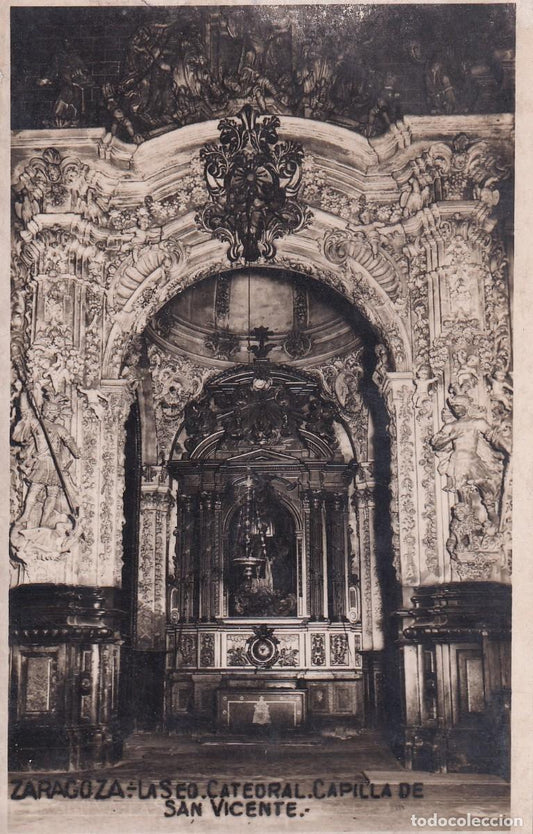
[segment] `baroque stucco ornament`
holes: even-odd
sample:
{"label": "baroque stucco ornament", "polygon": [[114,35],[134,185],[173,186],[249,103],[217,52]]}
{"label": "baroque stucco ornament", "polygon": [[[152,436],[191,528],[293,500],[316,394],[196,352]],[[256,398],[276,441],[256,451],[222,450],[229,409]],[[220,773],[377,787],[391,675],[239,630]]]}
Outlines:
{"label": "baroque stucco ornament", "polygon": [[[309,235],[289,235],[279,243],[275,263],[318,281],[344,296],[364,314],[388,350],[390,371],[415,375],[399,406],[388,407],[393,462],[401,452],[394,432],[411,430],[415,451],[404,464],[413,483],[418,483],[418,543],[398,516],[412,513],[412,507],[398,505],[402,489],[392,472],[391,493],[392,537],[400,574],[415,576],[423,546],[422,580],[458,568],[445,543],[458,528],[450,516],[449,498],[431,443],[449,384],[459,391],[467,390],[494,427],[510,422],[513,389],[510,362],[506,249],[491,225],[502,206],[486,192],[507,176],[504,142],[487,145],[473,129],[466,151],[450,134],[446,138],[450,171],[439,171],[431,203],[413,214],[400,199],[425,147],[433,160],[447,155],[441,147],[424,138],[395,151],[394,162],[388,161],[381,192],[373,192],[364,181],[349,196],[340,179],[317,168],[323,158],[304,119],[297,126],[307,151],[301,167],[318,160],[297,196],[316,209],[316,222]],[[83,453],[69,467],[82,497],[78,541],[69,533],[66,541],[75,554],[63,562],[74,565],[76,551],[104,553],[110,541],[119,543],[120,521],[114,521],[115,499],[100,513],[96,472],[102,455],[113,468],[113,486],[123,478],[116,455],[122,443],[107,419],[117,388],[128,404],[139,381],[133,372],[137,359],[128,357],[128,346],[172,295],[228,268],[225,246],[194,233],[194,214],[205,193],[203,163],[198,164],[199,140],[184,174],[166,174],[164,186],[130,172],[132,186],[126,197],[112,159],[92,162],[75,144],[21,156],[15,171],[15,241],[13,310],[14,338],[25,359],[29,384],[37,400],[41,389],[70,401],[66,427]],[[167,379],[167,358],[154,373],[157,446],[155,461],[168,456],[187,402],[199,394],[212,371],[195,366],[187,357],[172,357],[181,370]],[[353,434],[358,458],[367,445],[366,413],[357,396],[359,365],[333,359],[321,372],[329,380],[326,388]],[[294,333],[285,348],[288,355],[308,356],[301,335],[305,314],[295,299]],[[507,541],[512,468],[506,463],[499,534]],[[16,459],[15,521],[22,513],[29,482]],[[221,339],[211,350],[231,356],[232,345]],[[224,292],[218,298],[219,333],[223,336]],[[357,203],[357,215],[345,214],[340,198]],[[150,148],[147,142],[139,151],[139,175]],[[378,368],[378,388],[385,391],[387,374]],[[460,321],[461,341],[449,339]],[[453,178],[467,156],[463,179]],[[432,320],[437,288],[441,304]],[[286,144],[277,141],[266,149],[272,152]],[[166,137],[169,151],[180,144]],[[394,187],[385,189],[385,178],[392,178]],[[98,555],[99,570],[104,570],[104,558]]]}
{"label": "baroque stucco ornament", "polygon": [[257,112],[247,104],[239,114],[240,124],[234,119],[224,119],[219,123],[220,143],[207,145],[199,153],[205,165],[204,174],[211,200],[197,213],[196,220],[200,229],[213,233],[218,239],[229,243],[228,258],[232,263],[241,259],[247,262],[256,262],[261,257],[268,261],[273,259],[276,253],[274,240],[306,228],[312,217],[311,211],[299,205],[297,198],[300,187],[303,150],[301,144],[290,141],[278,141],[279,118],[270,116],[258,117]]}

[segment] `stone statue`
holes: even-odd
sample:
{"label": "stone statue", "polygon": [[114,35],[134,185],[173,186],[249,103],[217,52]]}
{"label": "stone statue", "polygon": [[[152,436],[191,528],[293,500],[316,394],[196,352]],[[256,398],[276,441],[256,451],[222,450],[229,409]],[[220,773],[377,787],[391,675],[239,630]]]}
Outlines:
{"label": "stone statue", "polygon": [[498,527],[499,521],[499,505],[501,496],[503,476],[502,454],[507,456],[509,451],[502,437],[484,418],[470,415],[471,399],[460,395],[447,402],[454,420],[446,424],[431,440],[431,446],[436,452],[449,451],[450,455],[445,468],[448,481],[447,490],[456,492],[460,502],[472,507],[481,522],[484,515],[481,504],[490,522]]}
{"label": "stone statue", "polygon": [[422,364],[416,372],[415,387],[415,392],[413,395],[413,402],[416,408],[420,408],[431,400],[431,389],[438,381],[438,377],[433,375],[429,364]]}
{"label": "stone statue", "polygon": [[16,550],[18,556],[26,565],[30,565],[34,560],[41,561],[54,561],[60,559],[70,551],[74,542],[79,537],[80,527],[77,528],[77,535],[74,529],[72,520],[64,514],[59,514],[53,526],[47,527],[39,526],[26,528],[15,525],[11,537],[11,543]]}
{"label": "stone statue", "polygon": [[[17,528],[34,526],[55,528],[59,513],[64,513],[61,499],[62,493],[67,502],[69,515],[76,515],[78,508],[76,490],[69,471],[72,464],[72,458],[80,458],[80,452],[74,440],[62,424],[60,414],[62,400],[45,399],[40,420],[28,402],[27,395],[22,395],[21,400],[21,420],[13,430],[12,439],[23,446],[22,464],[24,477],[29,485],[24,504],[23,512],[17,521]],[[42,506],[36,517],[35,507],[42,502]]]}

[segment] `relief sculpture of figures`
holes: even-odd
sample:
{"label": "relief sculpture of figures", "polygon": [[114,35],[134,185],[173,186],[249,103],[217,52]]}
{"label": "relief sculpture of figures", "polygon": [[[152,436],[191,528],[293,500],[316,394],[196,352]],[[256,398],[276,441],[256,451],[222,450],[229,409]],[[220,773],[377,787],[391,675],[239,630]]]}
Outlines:
{"label": "relief sculpture of figures", "polygon": [[42,87],[55,85],[59,88],[53,110],[54,119],[53,125],[57,127],[75,127],[84,121],[86,110],[86,104],[85,100],[87,88],[91,85],[92,81],[84,61],[77,53],[74,47],[69,40],[65,39],[63,46],[55,56],[52,67],[45,77],[39,79],[38,84]]}

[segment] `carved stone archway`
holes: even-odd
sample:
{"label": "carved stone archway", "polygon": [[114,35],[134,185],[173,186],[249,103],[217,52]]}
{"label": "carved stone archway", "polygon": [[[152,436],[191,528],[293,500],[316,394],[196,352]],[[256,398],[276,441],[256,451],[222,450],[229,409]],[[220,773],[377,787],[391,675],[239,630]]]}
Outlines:
{"label": "carved stone archway", "polygon": [[[301,119],[282,118],[282,130],[304,144],[318,188],[308,182],[304,196],[315,215],[310,226],[279,242],[274,265],[308,276],[347,299],[371,325],[382,348],[378,378],[388,411],[393,475],[390,495],[394,562],[403,593],[399,655],[405,674],[405,752],[415,763],[425,750],[434,767],[458,764],[447,760],[448,740],[467,739],[469,730],[456,726],[453,711],[445,712],[443,732],[435,732],[436,689],[448,704],[461,696],[449,670],[454,662],[474,687],[487,717],[506,686],[504,616],[485,620],[475,601],[480,588],[504,610],[510,566],[510,470],[509,429],[512,404],[508,302],[507,231],[496,185],[508,175],[512,127],[510,116],[407,119],[372,143],[343,129]],[[15,191],[13,337],[15,362],[14,419],[14,518],[15,592],[24,613],[16,624],[15,645],[20,659],[29,642],[37,677],[42,665],[33,643],[47,644],[44,630],[31,634],[33,603],[43,582],[68,585],[75,597],[57,594],[57,614],[75,607],[76,625],[66,621],[61,653],[78,627],[96,648],[76,655],[77,672],[111,691],[118,666],[121,627],[116,617],[123,559],[124,424],[139,380],[130,363],[147,360],[136,352],[136,340],[159,309],[177,293],[229,267],[224,246],[196,229],[193,212],[205,197],[195,159],[202,145],[217,138],[215,122],[175,131],[136,148],[114,141],[103,146],[100,131],[18,135],[15,144]],[[141,485],[143,561],[141,572],[148,601],[138,631],[149,650],[162,651],[166,616],[165,567],[173,520],[166,472],[156,459],[145,471]],[[69,507],[75,521],[47,527],[49,508],[29,486],[25,452],[32,436],[28,427],[48,399],[60,404],[65,426],[50,416],[51,433],[81,498],[71,489]],[[104,701],[96,718],[109,732],[95,741],[101,759],[113,756],[110,717],[118,704]],[[359,515],[361,529],[371,538],[372,491],[361,477],[358,487],[366,502]],[[89,716],[95,715],[91,692],[72,688],[68,698]],[[458,471],[457,441],[469,442],[470,470]],[[50,503],[55,494],[34,470],[30,474]],[[80,759],[80,742],[75,733],[69,742],[73,765]],[[76,587],[110,588],[110,594],[94,591],[75,601]],[[480,469],[476,444],[483,444],[490,462]],[[490,691],[479,688],[486,668],[491,668]],[[447,609],[445,626],[433,616],[437,607]],[[16,522],[38,519],[35,534]],[[15,707],[25,733],[24,706],[20,698]],[[75,680],[64,662],[60,680]],[[36,504],[25,512],[29,494]],[[370,204],[360,209],[361,194]],[[28,673],[21,658],[20,675]],[[69,523],[80,535],[71,537]]]}

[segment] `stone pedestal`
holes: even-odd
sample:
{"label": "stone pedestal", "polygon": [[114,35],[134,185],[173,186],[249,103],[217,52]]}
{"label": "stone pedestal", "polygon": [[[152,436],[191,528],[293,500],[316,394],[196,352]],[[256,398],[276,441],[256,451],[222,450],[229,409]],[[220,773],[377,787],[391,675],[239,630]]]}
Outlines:
{"label": "stone pedestal", "polygon": [[122,615],[120,593],[117,589],[43,585],[22,586],[12,590],[10,599],[12,619],[11,637],[12,651],[10,736],[9,748],[11,768],[65,770],[108,765],[119,760],[122,750],[122,737],[119,719],[119,700],[120,632]]}
{"label": "stone pedestal", "polygon": [[505,774],[509,747],[510,657],[510,587],[496,583],[463,583],[417,588],[412,598],[414,608],[404,613],[403,650],[406,690],[405,743],[406,763],[409,768],[461,772],[477,771]]}

